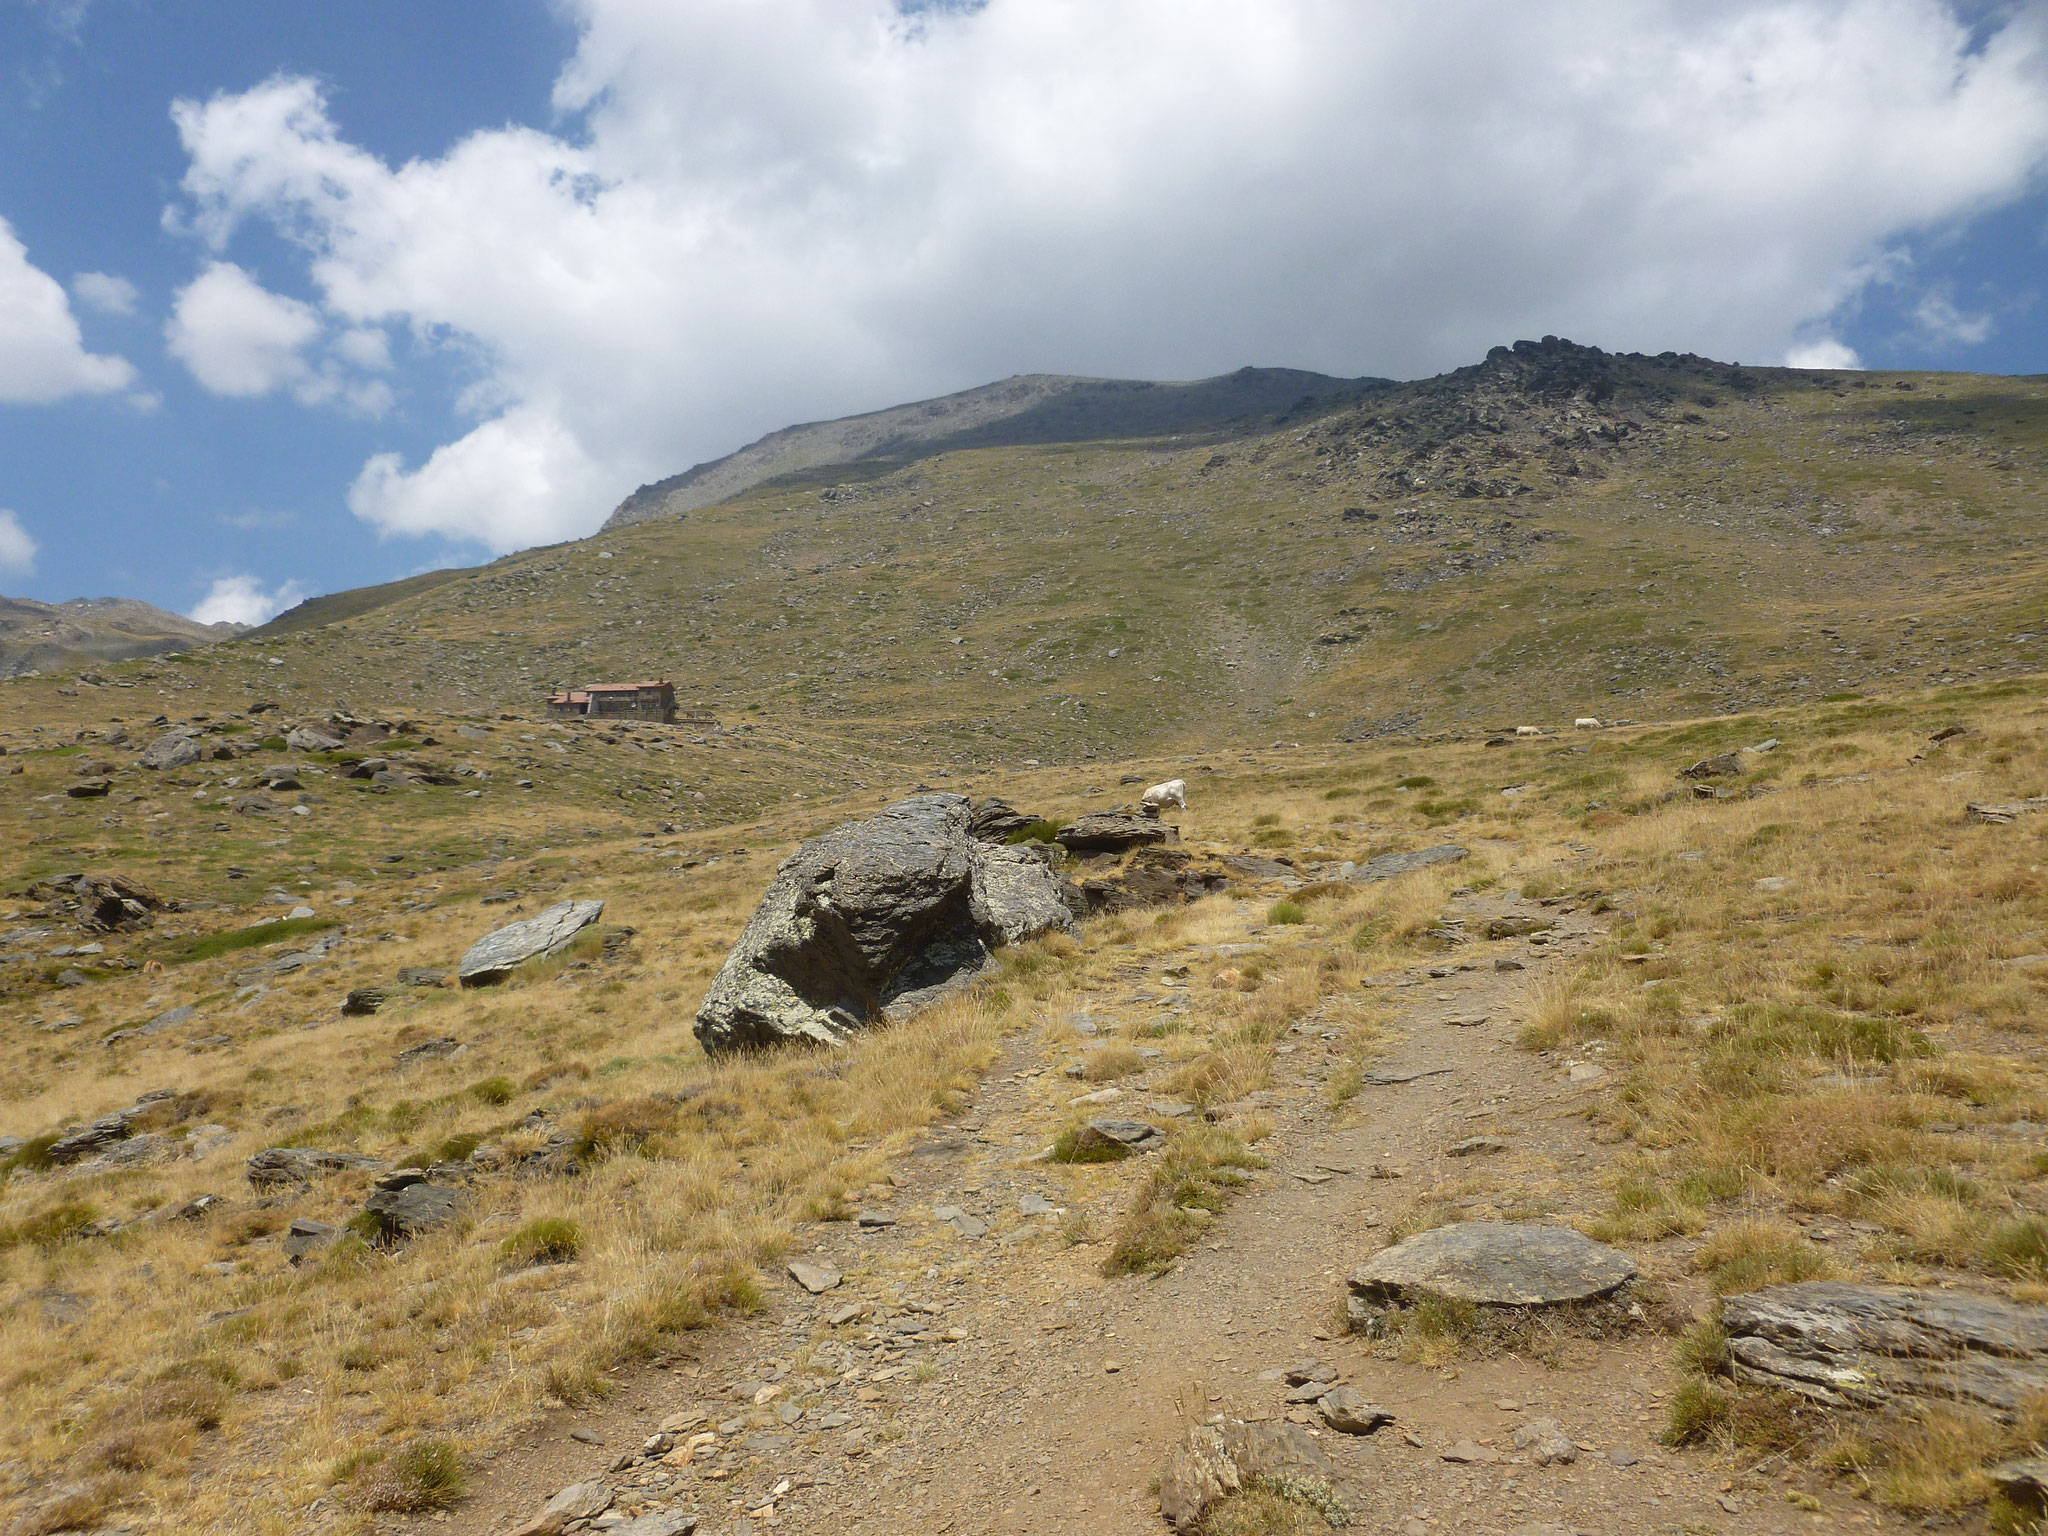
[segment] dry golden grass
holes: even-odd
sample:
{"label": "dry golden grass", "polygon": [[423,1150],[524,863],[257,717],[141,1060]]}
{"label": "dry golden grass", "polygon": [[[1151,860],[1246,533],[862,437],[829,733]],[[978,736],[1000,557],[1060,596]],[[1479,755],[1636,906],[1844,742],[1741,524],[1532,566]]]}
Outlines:
{"label": "dry golden grass", "polygon": [[[1995,829],[1962,824],[1960,803],[2048,789],[2042,713],[2027,697],[1990,694],[1881,712],[1859,706],[1541,744],[1509,766],[1474,743],[1234,754],[1227,773],[1193,781],[1189,841],[1229,849],[1281,830],[1305,866],[1455,840],[1474,856],[1384,885],[1313,889],[1297,922],[1265,925],[1252,952],[1195,960],[1186,993],[1200,1005],[1088,1041],[1067,1022],[1093,989],[1189,947],[1243,939],[1269,905],[1227,898],[1100,921],[1012,952],[974,995],[840,1052],[707,1064],[686,1027],[703,988],[794,835],[867,808],[857,797],[694,839],[736,855],[634,834],[593,810],[545,824],[489,799],[405,834],[406,803],[365,802],[364,822],[264,855],[249,840],[165,877],[242,904],[167,918],[136,950],[255,916],[219,864],[263,857],[266,882],[312,862],[301,898],[351,927],[330,959],[238,1002],[236,972],[274,956],[263,948],[99,980],[78,996],[42,988],[7,1004],[20,1023],[65,1006],[88,1016],[75,1032],[12,1031],[0,1044],[9,1131],[43,1133],[165,1086],[193,1096],[170,1137],[221,1124],[234,1138],[216,1151],[132,1169],[14,1170],[0,1194],[0,1333],[7,1458],[108,1511],[162,1507],[195,1533],[250,1528],[244,1445],[286,1443],[261,1469],[278,1527],[330,1488],[359,1512],[412,1447],[481,1448],[549,1403],[603,1392],[610,1370],[759,1297],[757,1278],[808,1220],[843,1218],[923,1124],[961,1104],[1007,1030],[1035,1027],[1045,1047],[1120,1077],[1141,1045],[1165,1053],[1165,1090],[1205,1106],[1237,1105],[1272,1082],[1273,1050],[1299,1025],[1328,1033],[1336,1100],[1373,1051],[1377,1005],[1366,979],[1434,957],[1449,893],[1498,883],[1611,911],[1611,939],[1541,992],[1523,1043],[1559,1052],[1602,1041],[1615,1076],[1599,1133],[1626,1139],[1608,1231],[1631,1242],[1715,1227],[1705,1272],[1723,1287],[1789,1276],[1816,1253],[1849,1275],[1959,1280],[2031,1295],[2048,1279],[2042,1164],[2011,1125],[2048,1119],[2037,1027],[2045,973],[2006,962],[2043,951],[2046,818]],[[346,1173],[266,1208],[240,1182],[242,1158],[272,1144],[319,1145],[412,1161],[474,1148],[479,1164],[463,1224],[394,1250],[346,1240],[292,1269],[277,1246],[293,1215],[340,1222],[361,1203],[366,1179]],[[427,989],[367,1018],[336,1018],[339,994],[412,965],[450,966],[473,936],[514,913],[475,900],[502,883],[537,904],[593,891],[640,934],[617,958],[587,957],[488,993]],[[1158,1268],[1227,1196],[1236,1148],[1180,1137],[1185,1157],[1063,1175],[1087,1184],[1066,1233]],[[1787,742],[1750,776],[1757,797],[1695,803],[1670,776],[1684,760],[1775,733]],[[169,1039],[101,1048],[98,1033],[187,1001],[233,1040],[200,1053]],[[81,1239],[84,1224],[162,1211],[208,1191],[230,1197],[222,1212]],[[402,881],[368,873],[378,848],[458,842],[460,851]],[[1075,775],[1048,771],[999,791],[1034,808],[1083,804]],[[1803,1218],[1874,1222],[1882,1234],[1821,1250],[1802,1235]],[[399,1050],[442,1035],[469,1042],[461,1055],[401,1068]],[[1957,715],[1976,728],[1915,764],[1930,719]],[[59,846],[87,868],[107,862],[82,823]],[[1400,1229],[1439,1219],[1442,1190],[1426,1192]],[[156,1391],[183,1395],[143,1424],[130,1407]],[[534,1236],[548,1222],[574,1228],[574,1256]],[[1573,780],[1603,775],[1598,826]],[[1453,1318],[1417,1349],[1456,1350]],[[1256,1150],[1257,1118],[1239,1116],[1237,1144]]]}

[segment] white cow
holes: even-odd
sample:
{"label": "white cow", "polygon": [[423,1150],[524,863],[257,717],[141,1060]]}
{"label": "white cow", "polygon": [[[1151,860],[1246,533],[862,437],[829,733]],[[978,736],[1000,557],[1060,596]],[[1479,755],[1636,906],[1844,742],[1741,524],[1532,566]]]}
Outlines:
{"label": "white cow", "polygon": [[1141,806],[1156,811],[1170,804],[1186,810],[1186,785],[1184,780],[1176,778],[1153,786],[1145,790],[1141,798]]}
{"label": "white cow", "polygon": [[1596,717],[1576,717],[1574,721],[1574,729],[1589,730],[1596,730],[1602,728],[1602,722]]}

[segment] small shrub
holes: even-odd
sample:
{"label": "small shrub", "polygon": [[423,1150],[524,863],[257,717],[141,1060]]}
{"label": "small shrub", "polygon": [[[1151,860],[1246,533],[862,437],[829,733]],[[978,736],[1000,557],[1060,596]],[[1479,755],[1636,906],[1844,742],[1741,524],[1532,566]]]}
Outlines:
{"label": "small shrub", "polygon": [[483,1135],[473,1132],[462,1132],[444,1139],[436,1148],[435,1155],[439,1161],[460,1162],[467,1160],[483,1142]]}
{"label": "small shrub", "polygon": [[10,1170],[19,1169],[43,1172],[53,1166],[48,1151],[60,1138],[60,1133],[51,1132],[29,1138],[9,1156],[0,1162],[0,1169]]}
{"label": "small shrub", "polygon": [[1053,842],[1064,823],[1039,818],[1007,835],[1005,839],[1005,844],[1014,845],[1032,842],[1045,843]]}
{"label": "small shrub", "polygon": [[1084,1061],[1084,1074],[1087,1080],[1093,1082],[1107,1081],[1126,1076],[1144,1069],[1147,1060],[1133,1047],[1119,1043],[1109,1043],[1089,1053]]}
{"label": "small shrub", "polygon": [[472,1096],[489,1105],[500,1107],[510,1102],[518,1094],[518,1088],[509,1077],[493,1076],[471,1085],[467,1091]]}
{"label": "small shrub", "polygon": [[656,1137],[674,1128],[679,1111],[672,1100],[652,1095],[614,1102],[586,1115],[580,1128],[576,1148],[579,1157],[639,1150]]}
{"label": "small shrub", "polygon": [[1267,913],[1267,922],[1276,925],[1292,925],[1305,923],[1309,917],[1306,908],[1297,902],[1285,900],[1274,903]]}
{"label": "small shrub", "polygon": [[466,1487],[466,1477],[458,1451],[446,1440],[423,1440],[414,1442],[390,1457],[365,1500],[372,1510],[403,1512],[427,1511],[447,1508],[458,1500]]}
{"label": "small shrub", "polygon": [[1993,1273],[2032,1280],[2048,1279],[2048,1222],[2036,1217],[2028,1217],[2000,1223],[1984,1247],[1984,1263]]}
{"label": "small shrub", "polygon": [[592,1074],[592,1069],[582,1061],[571,1060],[542,1066],[529,1073],[524,1082],[524,1087],[528,1092],[540,1091],[558,1082],[588,1080]]}
{"label": "small shrub", "polygon": [[1063,1129],[1054,1139],[1051,1155],[1054,1161],[1070,1164],[1100,1163],[1121,1160],[1131,1155],[1128,1148],[1102,1138],[1084,1135],[1085,1127],[1076,1126]]}
{"label": "small shrub", "polygon": [[574,1259],[582,1251],[583,1239],[579,1225],[570,1218],[548,1217],[533,1220],[500,1244],[501,1256],[511,1263],[558,1263]]}
{"label": "small shrub", "polygon": [[1732,1417],[1733,1392],[1699,1377],[1692,1377],[1682,1382],[1672,1396],[1665,1425],[1660,1437],[1665,1444],[1677,1447],[1697,1444],[1707,1440],[1726,1427]]}
{"label": "small shrub", "polygon": [[0,1226],[0,1250],[19,1245],[48,1249],[56,1246],[97,1220],[100,1211],[92,1203],[72,1197],[67,1197],[17,1223]]}

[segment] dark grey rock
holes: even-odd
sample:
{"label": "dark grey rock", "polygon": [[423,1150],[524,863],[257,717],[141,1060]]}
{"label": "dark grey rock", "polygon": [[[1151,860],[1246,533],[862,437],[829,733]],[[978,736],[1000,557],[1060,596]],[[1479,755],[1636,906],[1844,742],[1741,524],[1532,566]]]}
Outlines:
{"label": "dark grey rock", "polygon": [[463,956],[458,968],[458,980],[464,988],[489,985],[506,980],[519,965],[560,952],[571,944],[580,932],[601,917],[605,903],[595,900],[571,900],[555,904],[532,918],[511,924],[478,940]]}
{"label": "dark grey rock", "polygon": [[411,1237],[444,1225],[456,1217],[461,1199],[457,1190],[421,1181],[396,1190],[378,1190],[365,1202],[364,1212],[374,1220],[384,1235],[391,1237]]}
{"label": "dark grey rock", "polygon": [[138,1108],[131,1107],[103,1117],[86,1126],[63,1135],[49,1147],[46,1156],[50,1162],[60,1165],[74,1163],[98,1156],[132,1135],[132,1125],[139,1114]]}
{"label": "dark grey rock", "polygon": [[2006,1497],[2026,1513],[2038,1516],[2048,1508],[2048,1458],[2038,1456],[2007,1461],[1991,1468],[1988,1475]]}
{"label": "dark grey rock", "polygon": [[1722,1300],[1721,1317],[1736,1380],[1787,1390],[1831,1406],[1882,1407],[1904,1397],[1977,1403],[2009,1418],[2022,1412],[2030,1400],[2048,1393],[2048,1307],[2016,1303],[1980,1293],[1828,1282],[1772,1286]]}
{"label": "dark grey rock", "polygon": [[356,1169],[375,1168],[378,1164],[376,1159],[356,1154],[309,1148],[271,1148],[254,1154],[246,1160],[245,1175],[251,1184],[260,1188],[291,1184],[307,1185],[314,1178]]}
{"label": "dark grey rock", "polygon": [[978,843],[970,835],[969,801],[959,795],[929,794],[907,799],[866,820],[848,823],[806,843],[784,863],[710,988],[697,1015],[695,1033],[707,1050],[716,1053],[798,1039],[837,1044],[889,1011],[901,1015],[983,967],[993,947],[1071,924],[1051,871],[1024,850]]}
{"label": "dark grey rock", "polygon": [[1505,1222],[1466,1222],[1426,1231],[1381,1251],[1349,1276],[1350,1291],[1366,1302],[1407,1302],[1433,1296],[1491,1306],[1536,1307],[1588,1300],[1609,1294],[1635,1276],[1638,1267],[1627,1254],[1566,1228]]}
{"label": "dark grey rock", "polygon": [[305,1257],[334,1241],[339,1235],[338,1228],[307,1218],[297,1218],[292,1221],[283,1240],[282,1249],[289,1260],[295,1265]]}
{"label": "dark grey rock", "polygon": [[1179,840],[1177,832],[1172,826],[1152,818],[1118,811],[1088,813],[1070,822],[1055,834],[1055,842],[1075,853],[1119,853],[1134,847]]}
{"label": "dark grey rock", "polygon": [[1742,774],[1742,766],[1739,755],[1734,752],[1699,760],[1681,771],[1681,776],[1695,781],[1715,777],[1734,777]]}
{"label": "dark grey rock", "polygon": [[346,1016],[367,1016],[375,1013],[390,999],[390,989],[378,986],[355,988],[347,993],[342,1003],[341,1012]]}
{"label": "dark grey rock", "polygon": [[83,779],[66,787],[67,796],[77,799],[106,797],[112,789],[112,780],[104,778]]}
{"label": "dark grey rock", "polygon": [[973,808],[970,821],[970,833],[976,840],[1000,844],[1007,837],[1042,819],[1027,813],[1019,811],[998,798],[990,797]]}
{"label": "dark grey rock", "polygon": [[1165,1133],[1159,1128],[1143,1121],[1104,1118],[1089,1121],[1075,1137],[1073,1144],[1076,1151],[1085,1152],[1114,1146],[1126,1152],[1146,1152],[1164,1143]]}
{"label": "dark grey rock", "polygon": [[1394,878],[1437,865],[1461,861],[1469,856],[1468,850],[1455,845],[1441,845],[1421,850],[1384,854],[1369,861],[1346,878],[1355,883],[1375,882]]}
{"label": "dark grey rock", "polygon": [[1492,918],[1485,924],[1484,935],[1491,940],[1525,936],[1541,932],[1546,932],[1556,927],[1553,920],[1518,914]]}
{"label": "dark grey rock", "polygon": [[405,967],[399,971],[397,977],[398,984],[405,987],[432,988],[444,985],[449,977],[445,970],[425,967]]}
{"label": "dark grey rock", "polygon": [[407,1047],[399,1052],[396,1059],[401,1066],[415,1065],[425,1061],[452,1057],[466,1048],[465,1042],[449,1037],[438,1037]]}
{"label": "dark grey rock", "polygon": [[314,753],[336,751],[344,745],[344,740],[322,727],[306,725],[294,728],[285,737],[287,747],[292,751]]}

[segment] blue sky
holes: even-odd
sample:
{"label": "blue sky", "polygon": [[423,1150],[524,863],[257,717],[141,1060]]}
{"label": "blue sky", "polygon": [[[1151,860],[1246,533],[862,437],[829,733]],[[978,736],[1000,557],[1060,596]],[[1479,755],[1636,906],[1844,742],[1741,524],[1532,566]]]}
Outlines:
{"label": "blue sky", "polygon": [[1251,363],[1411,376],[1474,361],[1491,343],[1552,332],[1619,349],[1688,349],[1738,360],[2048,372],[2042,253],[2048,234],[2048,8],[1906,0],[1525,0],[1453,0],[1407,13],[1296,0],[1025,0],[895,9],[885,0],[362,0],[343,7],[303,0],[0,0],[0,591],[52,600],[105,593],[256,619],[284,600],[592,531],[624,492],[789,422],[873,408],[1031,370],[1187,378]]}

